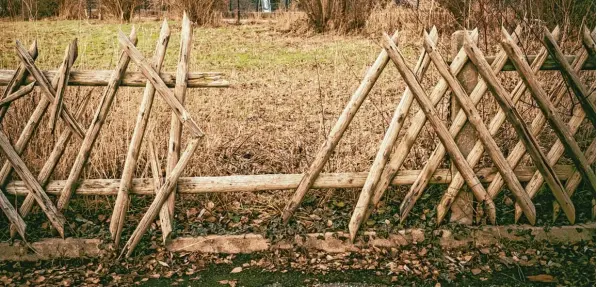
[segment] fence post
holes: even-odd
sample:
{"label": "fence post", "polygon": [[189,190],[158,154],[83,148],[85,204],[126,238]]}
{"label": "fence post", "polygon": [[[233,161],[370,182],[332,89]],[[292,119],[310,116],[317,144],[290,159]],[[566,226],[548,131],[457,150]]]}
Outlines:
{"label": "fence post", "polygon": [[[450,222],[457,222],[462,224],[471,225],[473,221],[474,208],[472,202],[473,196],[470,190],[465,185],[463,189],[456,198],[454,202],[451,206],[451,213]],[[474,128],[467,122],[457,136],[455,140],[460,150],[465,157],[470,153],[477,140]],[[462,70],[456,77],[459,81],[467,93],[471,93],[478,81],[478,74],[473,64],[469,61],[464,66]],[[464,44],[464,33],[470,32],[466,30],[460,30],[453,33],[451,37],[451,51],[452,57],[455,57]],[[457,98],[451,93],[450,100],[450,121],[453,121],[461,108]],[[453,175],[458,171],[452,162],[451,165],[451,171]]]}

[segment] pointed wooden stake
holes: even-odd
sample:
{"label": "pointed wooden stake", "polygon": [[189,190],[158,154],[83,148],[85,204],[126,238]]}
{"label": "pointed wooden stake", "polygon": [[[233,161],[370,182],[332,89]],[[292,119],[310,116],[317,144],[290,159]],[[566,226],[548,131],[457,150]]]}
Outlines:
{"label": "pointed wooden stake", "polygon": [[78,50],[77,41],[76,37],[70,45],[66,48],[65,52],[64,61],[69,61],[66,64],[67,69],[63,73],[59,75],[58,86],[56,89],[56,93],[51,110],[50,115],[49,126],[53,135],[56,124],[58,116],[62,112],[64,94],[68,85],[68,81],[70,74],[70,67],[71,69],[75,60],[78,56]]}
{"label": "pointed wooden stake", "polygon": [[8,105],[14,101],[24,96],[29,94],[34,88],[35,82],[33,82],[25,86],[20,87],[18,90],[11,94],[1,100],[0,101],[0,105]]}
{"label": "pointed wooden stake", "polygon": [[[28,71],[26,67],[23,63],[20,63],[19,66],[13,75],[8,83],[6,88],[0,99],[5,99],[11,94],[17,91],[25,81],[28,75]],[[28,52],[34,62],[38,55],[37,40],[34,40],[30,46]],[[4,106],[0,107],[0,122],[4,117],[4,116],[8,110],[9,104]]]}

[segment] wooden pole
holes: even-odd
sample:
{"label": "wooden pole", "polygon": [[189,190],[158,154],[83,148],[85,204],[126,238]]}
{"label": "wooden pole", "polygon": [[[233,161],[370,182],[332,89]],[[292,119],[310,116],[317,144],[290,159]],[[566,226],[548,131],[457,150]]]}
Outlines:
{"label": "wooden pole", "polygon": [[[365,76],[345,107],[323,144],[318,151],[296,190],[291,199],[286,206],[282,214],[283,221],[287,222],[295,211],[299,206],[305,194],[312,186],[324,167],[338,143],[370,91],[381,74],[389,60],[386,52],[382,49],[373,65],[368,69]],[[399,34],[396,31],[391,38],[397,42]]]}
{"label": "wooden pole", "polygon": [[595,45],[595,41],[593,39],[591,31],[585,26],[583,26],[583,33],[582,38],[583,44],[587,52],[593,57],[595,57],[596,51]]}
{"label": "wooden pole", "polygon": [[461,110],[465,112],[469,121],[477,132],[479,138],[485,146],[489,155],[510,189],[520,204],[526,216],[531,224],[534,225],[536,220],[536,215],[535,208],[530,198],[526,193],[514,174],[512,167],[508,164],[505,158],[490,132],[485,125],[475,105],[462,86],[454,76],[449,72],[449,68],[435,48],[433,42],[425,31],[424,35],[425,39],[424,45],[426,50],[441,76],[446,80],[453,93],[459,101],[462,108]]}
{"label": "wooden pole", "polygon": [[[110,80],[112,70],[71,70],[68,82],[69,86],[107,86]],[[188,74],[188,88],[215,88],[228,87],[230,83],[222,78],[223,74],[219,72],[192,72]],[[125,72],[121,80],[120,86],[135,87],[145,87],[147,79],[141,72]],[[16,72],[13,70],[0,70],[0,86],[8,84]],[[168,87],[175,87],[175,73],[161,72],[160,77]],[[56,70],[50,71],[42,71],[46,78],[54,80],[59,74]],[[31,76],[27,76],[23,81],[23,84],[28,84],[36,80]],[[39,82],[35,84],[39,87]]]}
{"label": "wooden pole", "polygon": [[[110,223],[110,230],[112,238],[115,242],[115,247],[119,246],[122,230],[128,209],[129,199],[129,192],[140,152],[141,146],[149,118],[151,114],[151,110],[155,93],[155,89],[151,83],[147,81],[141,104],[140,104],[135,125],[127,153],[122,173],[121,180]],[[170,29],[166,20],[164,20],[156,46],[152,62],[152,66],[158,71],[161,69],[170,37]]]}
{"label": "wooden pole", "polygon": [[[28,75],[28,71],[24,64],[20,63],[16,71],[8,78],[9,80],[6,84],[7,86],[0,99],[5,99],[11,94],[16,92],[25,81]],[[35,39],[30,46],[28,52],[34,62],[38,55],[37,41]],[[7,105],[0,107],[0,120],[3,119],[10,106]]]}
{"label": "wooden pole", "polygon": [[[74,191],[77,187],[77,182],[85,166],[107,116],[114,98],[119,87],[120,80],[124,72],[127,68],[130,60],[128,56],[125,52],[121,52],[116,68],[113,73],[109,84],[104,91],[99,106],[96,111],[89,127],[84,137],[80,148],[67,179],[67,183],[58,200],[58,207],[61,211],[66,208]],[[131,41],[136,42],[137,40],[135,27],[133,26],[130,35]]]}
{"label": "wooden pole", "polygon": [[[183,16],[181,32],[181,43],[179,55],[179,62],[177,68],[176,85],[174,91],[174,95],[182,105],[184,105],[187,86],[187,78],[189,67],[189,61],[192,48],[192,29],[191,22],[185,13]],[[181,123],[178,119],[176,113],[172,113],[171,120],[166,167],[166,177],[170,174],[176,165],[179,159],[181,142],[182,127]],[[173,229],[176,185],[170,194],[166,204],[160,209],[160,221],[161,225],[163,242],[166,243],[170,238]]]}
{"label": "wooden pole", "polygon": [[481,75],[488,85],[489,89],[492,93],[511,124],[512,124],[519,136],[524,142],[528,151],[537,167],[546,178],[550,188],[560,203],[564,206],[567,217],[572,224],[575,220],[575,209],[569,197],[564,191],[561,183],[557,178],[554,171],[549,165],[537,141],[528,129],[521,117],[518,113],[513,104],[506,91],[492,72],[489,65],[485,60],[482,53],[476,46],[469,37],[465,37],[465,50]]}
{"label": "wooden pole", "polygon": [[[17,211],[12,205],[9,199],[5,196],[3,192],[0,191],[0,208],[14,227],[17,233],[18,232],[22,239],[26,241],[26,224]],[[28,190],[25,191],[28,193]]]}
{"label": "wooden pole", "polygon": [[29,94],[34,88],[35,81],[25,86],[21,86],[18,90],[14,92],[0,100],[0,105],[4,105],[2,106],[8,105],[14,101],[24,96]]}
{"label": "wooden pole", "polygon": [[[407,130],[403,138],[395,148],[388,163],[384,169],[379,181],[374,190],[374,194],[367,213],[364,220],[366,220],[375,206],[379,203],[386,189],[402,165],[419,134],[427,119],[424,112],[420,110],[415,115],[411,121],[411,124]],[[450,66],[450,69],[453,74],[459,74],[462,69],[468,60],[468,57],[462,48]],[[437,104],[448,88],[448,86],[444,79],[440,79],[430,96],[433,104]],[[478,32],[476,29],[471,32],[471,37],[478,38]]]}
{"label": "wooden pole", "polygon": [[565,57],[554,38],[550,34],[545,32],[546,28],[544,26],[544,42],[545,46],[549,52],[561,65],[561,72],[563,76],[569,84],[580,103],[584,108],[588,118],[594,127],[596,126],[596,113],[595,104],[588,100],[589,93],[586,89],[578,76],[574,71]]}
{"label": "wooden pole", "polygon": [[[407,86],[395,111],[391,121],[369,173],[369,175],[361,192],[350,221],[349,226],[350,237],[353,242],[367,210],[372,196],[372,192],[379,179],[388,160],[403,124],[414,99],[410,90]],[[430,63],[429,58],[424,50],[423,50],[415,67],[415,74],[418,80],[422,78]],[[433,41],[437,41],[437,31],[434,26],[431,32],[433,36]]]}
{"label": "wooden pole", "polygon": [[69,62],[65,65],[67,68],[64,73],[59,75],[58,85],[56,89],[56,95],[54,99],[50,114],[49,126],[52,134],[53,134],[56,125],[57,119],[62,109],[63,103],[63,97],[67,87],[68,83],[68,77],[70,74],[70,69],[78,55],[77,56],[78,51],[77,40],[76,37],[70,45],[66,48],[65,53],[64,60]]}
{"label": "wooden pole", "polygon": [[121,256],[126,253],[126,257],[130,256],[143,235],[157,216],[161,207],[166,201],[169,195],[176,185],[177,181],[199,144],[200,138],[192,138],[188,144],[186,149],[181,156],[179,161],[160,189],[149,208],[143,217],[135,230],[123,248]]}
{"label": "wooden pole", "polygon": [[414,75],[407,66],[400,52],[391,39],[384,33],[385,40],[381,43],[398,69],[401,75],[413,93],[419,105],[436,132],[442,143],[445,147],[452,160],[460,172],[465,178],[468,185],[477,199],[485,204],[490,221],[495,224],[496,217],[495,206],[491,198],[487,194],[484,188],[472,169],[467,163],[465,158],[459,150],[457,145],[435,110],[433,102],[429,98],[422,87],[417,81]]}
{"label": "wooden pole", "polygon": [[522,51],[512,40],[505,29],[502,28],[503,37],[501,42],[502,46],[514,64],[517,68],[519,74],[534,98],[538,105],[550,124],[578,169],[589,183],[593,189],[593,191],[597,191],[595,174],[580,148],[574,138],[573,134],[568,127],[557,114],[556,107],[550,101],[548,96],[541,87],[539,81],[535,78],[531,69],[524,59],[524,55]]}

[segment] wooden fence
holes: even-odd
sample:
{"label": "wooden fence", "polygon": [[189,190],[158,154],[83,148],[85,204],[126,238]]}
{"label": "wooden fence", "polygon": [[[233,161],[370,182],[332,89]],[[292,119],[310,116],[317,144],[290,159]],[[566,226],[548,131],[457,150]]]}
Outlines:
{"label": "wooden fence", "polygon": [[[122,250],[121,255],[130,255],[152,222],[159,216],[164,242],[171,237],[175,194],[296,189],[282,215],[287,223],[310,188],[362,188],[349,225],[350,239],[354,240],[362,222],[368,218],[389,185],[410,185],[410,189],[400,207],[401,220],[405,219],[430,183],[449,184],[437,208],[437,222],[441,223],[455,201],[466,200],[465,184],[478,202],[483,203],[484,213],[492,224],[496,221],[496,209],[493,201],[504,185],[516,198],[516,220],[523,214],[532,225],[537,220],[533,199],[545,181],[557,200],[553,212],[562,211],[571,223],[575,222],[575,208],[571,198],[582,179],[595,191],[595,140],[584,153],[573,137],[586,117],[595,128],[595,79],[590,90],[579,79],[579,70],[595,70],[595,35],[585,28],[582,35],[584,48],[574,56],[564,55],[557,43],[561,31],[544,31],[544,48],[536,55],[526,56],[518,45],[519,27],[511,34],[504,29],[500,53],[486,57],[476,45],[477,31],[461,33],[462,46],[449,63],[436,49],[438,35],[435,29],[423,34],[424,46],[414,70],[408,67],[397,45],[398,33],[382,38],[383,49],[343,111],[305,174],[251,175],[181,178],[182,172],[205,134],[184,106],[186,88],[229,86],[220,73],[192,73],[187,70],[192,44],[192,26],[185,14],[182,23],[180,57],[176,73],[160,72],[170,35],[168,24],[164,21],[152,60],[146,59],[135,47],[137,37],[134,27],[129,36],[119,32],[118,39],[122,49],[115,71],[76,71],[71,69],[77,57],[76,39],[67,47],[62,64],[57,71],[41,71],[36,67],[37,47],[34,42],[28,50],[17,41],[17,54],[21,62],[16,71],[0,71],[0,84],[7,86],[0,101],[0,118],[5,116],[11,102],[27,95],[37,86],[44,94],[15,144],[11,144],[7,135],[0,131],[0,148],[7,159],[1,171],[0,207],[11,223],[11,235],[18,234],[26,240],[26,216],[37,203],[63,239],[66,218],[61,214],[73,195],[117,195],[109,228],[116,248],[119,244],[131,194],[156,196]],[[322,174],[322,169],[390,59],[407,85],[369,172]],[[121,179],[80,179],[81,175],[108,113],[119,86],[145,87],[123,169]],[[155,142],[151,135],[147,137],[153,178],[133,178],[156,91],[172,109],[171,128],[167,156],[166,177],[162,178]],[[69,127],[62,133],[36,178],[20,157],[46,112],[50,117],[50,129],[54,130],[59,117]],[[75,112],[62,105],[66,85],[106,86],[90,126],[84,127],[78,119],[88,103],[88,97],[82,100]],[[422,170],[399,170],[427,120],[442,142],[435,148]],[[50,180],[52,173],[73,135],[83,140],[67,180]],[[494,139],[499,128],[506,120],[513,126],[521,141],[505,156]],[[529,126],[514,106],[528,89],[541,111]],[[566,84],[549,96],[537,79],[538,70],[559,70]],[[486,126],[476,106],[488,91],[501,108]],[[435,107],[449,90],[453,96],[455,108],[450,127],[439,117]],[[554,105],[565,99],[569,86],[577,104],[568,124],[561,119]],[[548,122],[558,138],[546,155],[539,146],[537,136]],[[514,89],[508,92],[496,77],[500,72],[516,70],[521,77]],[[429,95],[422,86],[420,80],[432,64],[441,76]],[[466,124],[472,126],[474,133],[466,136],[471,145],[465,153],[462,141],[456,137]],[[496,167],[475,169],[485,150]],[[184,126],[192,136],[185,148],[181,150],[181,132]],[[4,193],[25,197],[21,206],[13,206]],[[572,159],[574,166],[557,166],[556,162],[565,153]],[[439,168],[447,152],[455,170]],[[414,114],[404,135],[400,138],[400,132],[410,112]],[[517,166],[526,154],[532,159],[534,166]],[[140,72],[126,72],[130,60],[139,67]],[[21,180],[9,182],[13,170]],[[56,204],[49,198],[49,194],[59,197]],[[420,110],[412,110],[414,100],[419,104]]]}

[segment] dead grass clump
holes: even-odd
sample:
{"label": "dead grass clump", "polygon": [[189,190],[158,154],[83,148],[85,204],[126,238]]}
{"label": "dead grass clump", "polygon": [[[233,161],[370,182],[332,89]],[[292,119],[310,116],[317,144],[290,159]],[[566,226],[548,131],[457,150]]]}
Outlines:
{"label": "dead grass clump", "polygon": [[185,10],[191,21],[199,25],[208,25],[215,26],[220,25],[223,13],[226,9],[225,1],[219,0],[170,0],[169,3],[170,8],[180,16]]}
{"label": "dead grass clump", "polygon": [[365,25],[368,18],[372,10],[378,5],[386,3],[388,1],[375,0],[377,1],[367,0],[307,0],[299,2],[299,7],[307,14],[310,25],[318,32],[332,31],[347,32],[362,29]]}

